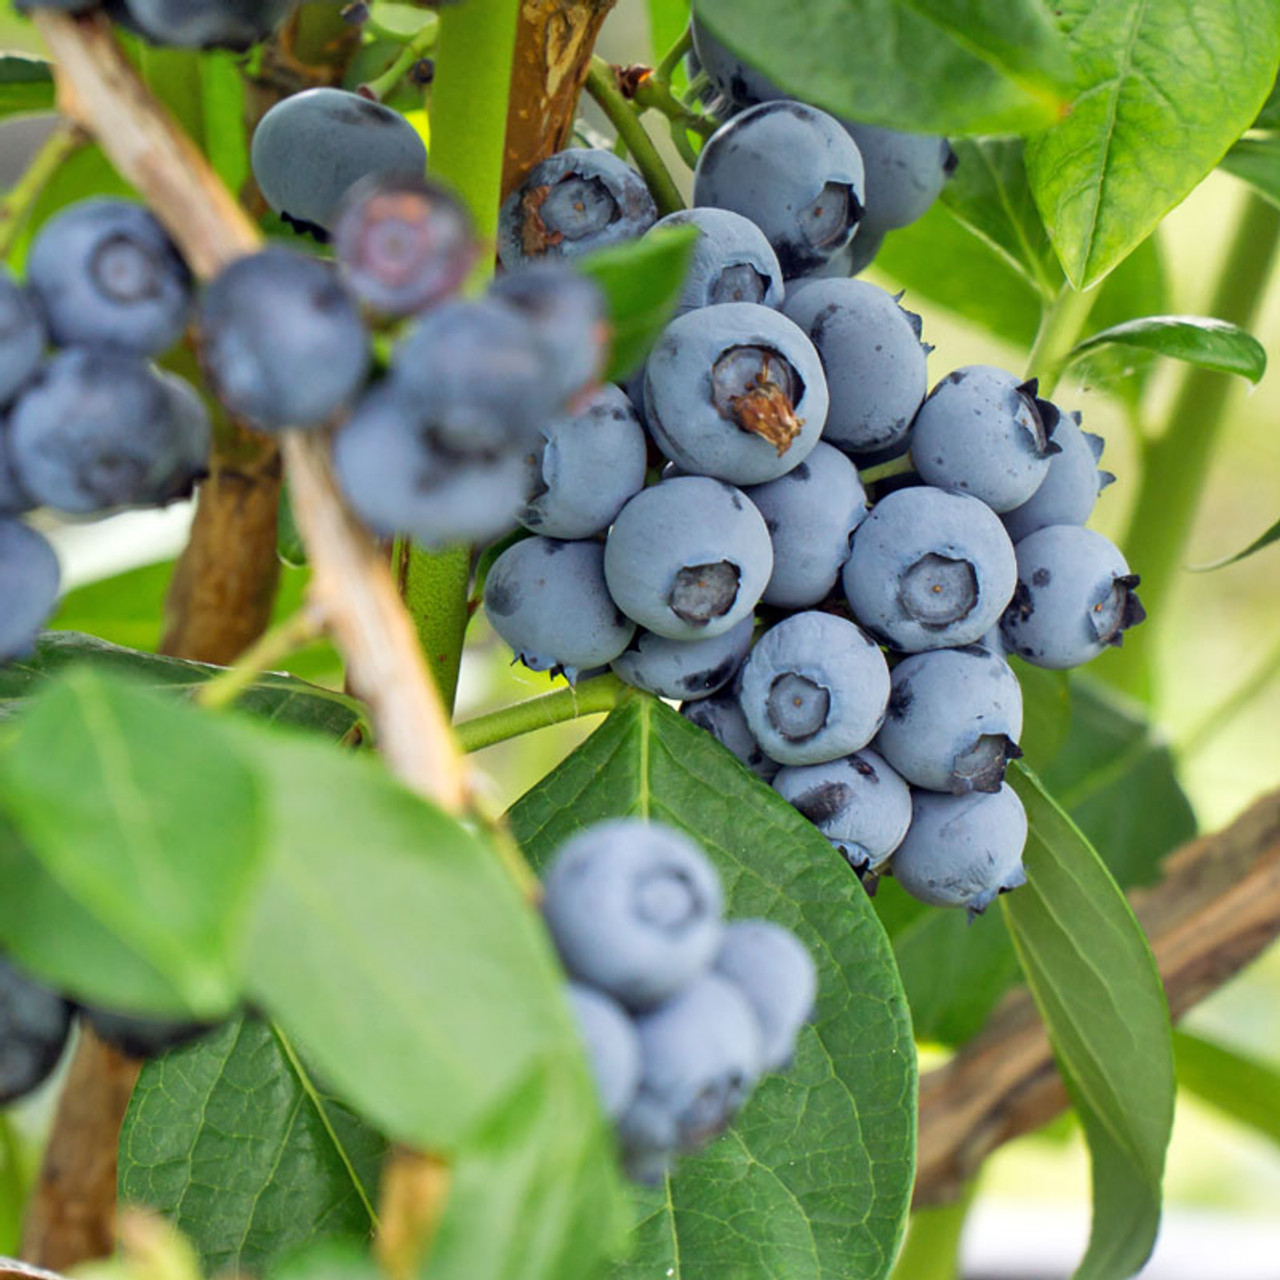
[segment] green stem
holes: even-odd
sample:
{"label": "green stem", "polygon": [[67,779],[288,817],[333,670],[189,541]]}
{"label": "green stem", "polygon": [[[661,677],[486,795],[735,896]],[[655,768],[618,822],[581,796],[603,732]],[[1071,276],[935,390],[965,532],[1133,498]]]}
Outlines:
{"label": "green stem", "polygon": [[[1163,434],[1146,442],[1141,482],[1123,545],[1129,565],[1141,576],[1140,597],[1151,615],[1162,614],[1183,563],[1234,383],[1222,374],[1194,368],[1186,371]],[[1210,315],[1250,329],[1265,293],[1280,240],[1280,211],[1259,197],[1250,194],[1239,220],[1210,304]],[[1144,626],[1126,634],[1124,646],[1101,666],[1100,674],[1129,693],[1150,701],[1155,693],[1154,655],[1156,629]]]}
{"label": "green stem", "polygon": [[364,88],[381,102],[395,89],[418,61],[435,47],[438,27],[437,22],[428,22],[412,39],[405,43],[393,61],[382,74],[367,82]]}
{"label": "green stem", "polygon": [[585,716],[606,713],[614,709],[627,687],[614,675],[601,675],[573,686],[514,704],[458,724],[455,730],[463,750],[470,753],[520,735]]}
{"label": "green stem", "polygon": [[908,453],[903,456],[872,466],[859,470],[859,478],[864,486],[869,485],[881,480],[909,473],[914,469],[914,465]]}
{"label": "green stem", "polygon": [[959,1275],[959,1252],[963,1230],[976,1191],[976,1183],[971,1182],[956,1203],[916,1210],[910,1216],[905,1244],[892,1273],[893,1280],[955,1280]]}
{"label": "green stem", "polygon": [[708,117],[687,107],[671,92],[670,88],[653,77],[649,77],[639,82],[632,101],[642,110],[653,109],[658,111],[674,123],[708,138],[717,130],[718,125]]}
{"label": "green stem", "polygon": [[692,26],[686,26],[685,30],[659,62],[654,72],[654,78],[665,86],[669,85],[672,76],[681,59],[692,49]]}
{"label": "green stem", "polygon": [[661,214],[665,215],[685,208],[684,202],[670,174],[632,105],[618,89],[613,70],[607,62],[595,55],[592,60],[585,87],[617,130],[619,138],[625,143],[646,182]]}
{"label": "green stem", "polygon": [[46,187],[67,160],[86,144],[86,137],[74,127],[59,128],[47,138],[22,175],[0,203],[0,260],[8,260],[32,210]]}
{"label": "green stem", "polygon": [[[491,245],[496,239],[510,82],[519,16],[519,0],[471,0],[441,9],[435,49],[436,70],[431,92],[429,169],[466,201],[480,238]],[[401,543],[396,552],[396,563],[406,604],[447,708],[453,707],[468,619],[469,550],[463,546],[435,552]],[[480,288],[494,270],[493,253],[481,253],[472,275],[471,286]]]}
{"label": "green stem", "polygon": [[1026,377],[1039,379],[1039,394],[1046,399],[1051,398],[1063,372],[1070,352],[1079,338],[1089,314],[1098,296],[1098,289],[1080,293],[1067,283],[1043,314],[1039,330],[1029,358]]}
{"label": "green stem", "polygon": [[295,652],[317,638],[323,630],[315,614],[304,608],[264,633],[235,663],[200,686],[194,694],[196,704],[207,710],[222,710],[231,705],[265,674],[275,668]]}
{"label": "green stem", "polygon": [[1199,753],[1242,712],[1251,706],[1262,689],[1280,674],[1280,641],[1278,641],[1258,666],[1245,677],[1239,685],[1188,731],[1180,736],[1175,748],[1179,757],[1184,762]]}

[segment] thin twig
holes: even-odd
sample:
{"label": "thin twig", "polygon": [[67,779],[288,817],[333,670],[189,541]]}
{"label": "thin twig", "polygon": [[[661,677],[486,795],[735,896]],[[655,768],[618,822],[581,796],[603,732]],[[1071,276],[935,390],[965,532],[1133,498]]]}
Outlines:
{"label": "thin twig", "polygon": [[87,141],[86,135],[76,127],[63,125],[49,135],[17,181],[0,204],[0,261],[8,258],[36,202],[50,181],[61,168]]}
{"label": "thin twig", "polygon": [[320,619],[312,608],[305,606],[265,633],[238,658],[236,662],[203,684],[194,695],[194,701],[206,710],[219,710],[231,705],[254,685],[257,680],[302,647],[319,637],[323,630]]}

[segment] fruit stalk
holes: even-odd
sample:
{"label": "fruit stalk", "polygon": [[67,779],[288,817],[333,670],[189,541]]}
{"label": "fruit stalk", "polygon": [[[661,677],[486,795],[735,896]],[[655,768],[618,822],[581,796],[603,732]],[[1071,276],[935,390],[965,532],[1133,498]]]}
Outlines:
{"label": "fruit stalk", "polygon": [[582,717],[606,713],[614,709],[627,687],[614,675],[601,675],[572,686],[504,707],[494,712],[462,722],[455,727],[458,739],[464,751],[470,753],[523,734]]}

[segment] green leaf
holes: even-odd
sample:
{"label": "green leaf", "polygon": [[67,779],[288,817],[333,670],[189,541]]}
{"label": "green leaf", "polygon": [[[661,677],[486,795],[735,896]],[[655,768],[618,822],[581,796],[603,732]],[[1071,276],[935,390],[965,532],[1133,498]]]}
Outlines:
{"label": "green leaf", "polygon": [[1031,827],[1025,857],[1029,884],[1002,899],[1004,914],[1030,987],[1084,1126],[1093,1158],[1094,1222],[1089,1252],[1077,1276],[1127,1276],[1148,1254],[1155,1237],[1165,1154],[1172,1127],[1175,1088],[1169,1012],[1152,951],[1121,890],[1081,832],[1030,772],[1016,764],[1009,777],[1027,809]]}
{"label": "green leaf", "polygon": [[682,827],[700,841],[725,880],[730,917],[767,916],[795,930],[819,964],[820,990],[815,1024],[801,1033],[793,1069],[764,1081],[730,1133],[699,1155],[683,1158],[664,1189],[635,1192],[635,1248],[615,1277],[785,1276],[790,1280],[832,1276],[883,1277],[892,1266],[911,1194],[915,1126],[915,1062],[905,1001],[889,949],[865,894],[846,866],[817,830],[703,732],[657,700],[635,695],[627,699],[586,742],[511,809],[512,828],[535,864],[543,867],[570,834],[603,817],[636,814]]}
{"label": "green leaf", "polygon": [[1263,130],[1280,128],[1280,78],[1273,85],[1271,91],[1253,123],[1252,129]]}
{"label": "green leaf", "polygon": [[1022,132],[1051,123],[1063,112],[1070,95],[1070,66],[1065,48],[1044,7],[1035,0],[811,0],[802,6],[780,8],[769,0],[695,0],[694,13],[725,45],[792,94],[838,115],[899,129],[940,133]]}
{"label": "green leaf", "polygon": [[956,139],[952,145],[959,160],[955,171],[940,197],[955,219],[996,252],[1036,290],[1045,301],[1053,298],[1060,289],[1062,274],[1027,181],[1021,139],[993,138],[976,140]]}
{"label": "green leaf", "polygon": [[1280,521],[1279,520],[1241,551],[1203,565],[1191,567],[1193,572],[1203,572],[1218,569],[1245,559],[1273,544],[1280,539]]}
{"label": "green leaf", "polygon": [[670,229],[626,244],[598,251],[576,260],[577,268],[600,284],[608,300],[612,331],[611,357],[604,377],[615,382],[638,368],[664,326],[672,316],[698,232],[692,227]]}
{"label": "green leaf", "polygon": [[1010,662],[1017,676],[1023,699],[1023,731],[1019,743],[1026,763],[1035,770],[1042,771],[1050,766],[1067,740],[1071,723],[1071,694],[1066,673],[1035,667],[1012,655]]}
{"label": "green leaf", "polygon": [[52,111],[55,105],[55,91],[51,65],[44,59],[13,53],[0,54],[0,116],[7,117],[20,114]]}
{"label": "green leaf", "polygon": [[973,1180],[959,1200],[949,1204],[915,1210],[911,1215],[906,1241],[893,1273],[894,1280],[957,1280],[961,1273],[961,1251],[962,1236],[977,1187]]}
{"label": "green leaf", "polygon": [[230,191],[238,193],[250,174],[249,145],[246,124],[245,80],[241,72],[240,59],[227,53],[207,51],[200,56],[199,70],[204,143],[206,153],[217,174]]}
{"label": "green leaf", "polygon": [[374,1209],[383,1140],[316,1083],[295,1049],[278,1029],[257,1018],[235,1019],[198,1041],[145,1064],[126,1113],[119,1142],[119,1192],[122,1203],[144,1205],[167,1216],[192,1241],[207,1272],[258,1273],[298,1246],[325,1236],[369,1236],[376,1224]]}
{"label": "green leaf", "polygon": [[1260,136],[1245,137],[1236,142],[1222,159],[1220,167],[1251,185],[1265,198],[1274,204],[1280,204],[1280,133],[1270,133]]}
{"label": "green leaf", "polygon": [[1146,316],[1119,324],[1091,335],[1077,344],[1069,355],[1068,360],[1075,360],[1103,346],[1114,345],[1136,348],[1223,373],[1238,374],[1257,384],[1265,372],[1267,360],[1265,348],[1248,332],[1226,321],[1194,316]]}
{"label": "green leaf", "polygon": [[1275,1143],[1280,1144],[1280,1112],[1275,1102],[1280,1096],[1280,1072],[1275,1067],[1220,1044],[1184,1031],[1174,1031],[1174,1044],[1178,1084],[1206,1103]]}
{"label": "green leaf", "polygon": [[[213,1019],[227,1013],[240,996],[242,944],[264,849],[262,796],[254,773],[220,723],[104,673],[77,668],[51,684],[29,706],[4,745],[0,798],[4,815],[22,839],[0,845],[0,931],[8,947],[35,971],[77,997],[98,1003],[156,1014],[180,1012]],[[106,934],[105,958],[125,952],[133,961],[124,971],[93,962],[94,942]]]}
{"label": "green leaf", "polygon": [[1169,747],[1143,715],[1141,707],[1124,700],[1107,687],[1085,676],[1071,681],[1071,723],[1065,744],[1044,775],[1045,786],[1068,812],[1120,884],[1126,888],[1154,883],[1159,878],[1161,861],[1169,852],[1196,835],[1196,817],[1179,783]]}
{"label": "green leaf", "polygon": [[1280,56],[1280,7],[1275,0],[1246,0],[1227,6],[1184,0],[1152,5],[1148,0],[1059,0],[1055,7],[1080,69],[1083,85],[1070,113],[1048,130],[1027,140],[1027,173],[1056,251],[1072,283],[1082,290],[1102,279],[1206,176],[1255,117],[1273,85]]}
{"label": "green leaf", "polygon": [[645,0],[649,27],[651,54],[655,65],[682,36],[689,24],[690,18],[689,0]]}
{"label": "green leaf", "polygon": [[[71,669],[85,669],[111,676],[122,676],[166,692],[187,695],[224,670],[216,666],[122,648],[91,636],[68,632],[46,632],[39,639],[34,657],[0,667],[0,720],[21,710],[26,700],[39,693],[45,683]],[[290,676],[269,674],[260,677],[236,703],[238,709],[265,720],[341,738],[365,721],[362,705],[352,698]]]}

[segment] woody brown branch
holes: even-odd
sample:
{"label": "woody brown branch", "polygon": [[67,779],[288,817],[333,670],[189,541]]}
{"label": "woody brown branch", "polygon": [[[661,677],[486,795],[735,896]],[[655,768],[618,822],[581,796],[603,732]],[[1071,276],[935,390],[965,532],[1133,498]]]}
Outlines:
{"label": "woody brown branch", "polygon": [[[1168,858],[1163,880],[1153,888],[1133,892],[1131,902],[1152,944],[1175,1020],[1239,972],[1280,936],[1280,794],[1279,790],[1260,799],[1228,828],[1183,847]],[[921,1206],[954,1200],[987,1157],[1002,1144],[1039,1128],[1069,1106],[1044,1030],[1028,993],[1020,991],[1006,999],[982,1034],[964,1046],[949,1064],[925,1075],[921,1081],[918,1168],[914,1203]]]}

